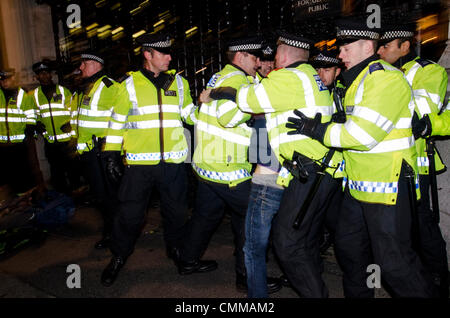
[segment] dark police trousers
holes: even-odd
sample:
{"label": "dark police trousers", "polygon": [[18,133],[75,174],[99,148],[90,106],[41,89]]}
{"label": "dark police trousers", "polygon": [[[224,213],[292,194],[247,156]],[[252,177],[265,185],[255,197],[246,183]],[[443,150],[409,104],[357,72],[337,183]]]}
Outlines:
{"label": "dark police trousers", "polygon": [[212,235],[223,218],[225,213],[225,207],[228,205],[231,209],[231,224],[234,236],[235,250],[236,257],[235,268],[236,272],[243,275],[246,274],[243,248],[245,240],[245,219],[250,192],[251,180],[247,180],[238,184],[234,187],[230,187],[226,184],[222,184],[201,180],[200,178],[198,186],[196,197],[195,207],[191,218],[187,225],[187,231],[183,247],[180,254],[182,260],[187,262],[199,260],[206,249]]}
{"label": "dark police trousers", "polygon": [[429,192],[430,186],[430,179],[429,175],[419,175],[421,196],[420,203],[418,207],[419,248],[418,252],[425,267],[435,276],[439,277],[441,280],[441,287],[448,296],[448,262],[446,248],[446,243],[443,237],[439,226],[430,207],[430,196]]}
{"label": "dark police trousers", "polygon": [[117,216],[114,223],[111,246],[111,252],[115,255],[126,259],[133,252],[135,243],[140,234],[141,229],[146,217],[148,205],[151,195],[152,188],[156,186],[159,191],[161,203],[161,210],[164,240],[167,248],[179,246],[187,219],[187,177],[186,168],[184,163],[169,163],[161,162],[156,165],[130,165],[126,166],[119,190],[118,197],[120,202]]}
{"label": "dark police trousers", "polygon": [[316,164],[312,164],[305,167],[309,174],[307,181],[303,182],[296,178],[291,180],[287,189],[285,189],[278,213],[274,220],[273,229],[273,240],[274,250],[280,261],[282,267],[292,286],[302,297],[315,298],[328,298],[328,290],[323,281],[321,276],[323,269],[319,246],[326,213],[333,194],[339,190],[339,184],[330,174],[325,174],[304,218],[298,229],[293,228],[294,221],[315,179],[316,172],[320,167]]}
{"label": "dark police trousers", "polygon": [[117,193],[119,186],[119,184],[114,183],[106,177],[105,162],[98,155],[97,147],[89,151],[81,154],[80,159],[83,168],[84,174],[89,184],[90,192],[93,197],[92,202],[95,207],[101,212],[104,224],[103,225],[103,237],[107,237],[111,235],[114,217],[117,213],[117,208],[118,204]]}
{"label": "dark police trousers", "polygon": [[[70,149],[70,145],[69,141],[51,143],[45,140],[45,153],[50,165],[52,186],[58,191],[67,193],[77,188],[80,184],[80,171],[79,171],[76,159],[71,158],[71,154],[77,149]],[[68,182],[66,180],[66,173],[67,174]]]}
{"label": "dark police trousers", "polygon": [[374,282],[369,276],[375,271],[367,269],[370,264],[377,264],[380,268],[380,277],[382,282],[386,282],[394,297],[435,297],[437,291],[433,285],[430,275],[426,272],[416,252],[412,249],[411,232],[411,224],[412,220],[407,181],[403,167],[398,182],[397,205],[389,205],[366,203],[354,199],[350,194],[347,186],[345,191],[336,232],[335,243],[337,260],[343,271],[343,283],[345,297],[358,298],[367,298],[374,297],[374,288],[369,288],[367,280]]}

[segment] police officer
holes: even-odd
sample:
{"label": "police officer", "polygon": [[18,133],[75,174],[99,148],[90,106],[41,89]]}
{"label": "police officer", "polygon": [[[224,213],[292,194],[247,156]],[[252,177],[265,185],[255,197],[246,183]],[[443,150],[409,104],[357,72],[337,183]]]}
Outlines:
{"label": "police officer", "polygon": [[82,81],[78,91],[73,94],[71,103],[72,115],[71,124],[64,124],[61,128],[64,133],[69,133],[74,128],[78,151],[85,175],[89,184],[93,204],[102,214],[104,223],[102,237],[95,245],[95,249],[103,249],[109,246],[113,220],[117,207],[117,192],[119,180],[108,178],[105,173],[105,161],[101,158],[100,153],[104,144],[110,118],[112,106],[116,105],[119,91],[119,85],[105,74],[104,68],[105,58],[96,51],[89,51],[82,54],[80,66]]}
{"label": "police officer", "polygon": [[[446,70],[437,63],[418,57],[414,49],[414,24],[403,24],[394,26],[385,26],[385,31],[381,38],[378,53],[382,59],[402,70],[412,88],[416,106],[414,118],[427,120],[433,125],[430,119],[430,114],[438,115],[442,107],[446,92],[448,79]],[[429,161],[427,154],[427,141],[423,138],[416,138],[415,144],[418,155],[417,162],[419,169],[419,179],[421,198],[418,208],[418,222],[419,230],[418,237],[420,244],[418,252],[425,266],[436,279],[441,288],[441,296],[447,299],[449,295],[448,286],[448,264],[446,248],[446,244],[441,233],[438,222],[434,218],[430,206],[429,186],[430,188]],[[436,150],[435,162],[436,172],[443,171],[445,168]]]}
{"label": "police officer", "polygon": [[[236,91],[222,89],[210,91],[210,96],[215,99],[226,98],[236,101],[241,111],[251,113],[266,113],[267,126],[270,144],[282,166],[279,173],[277,184],[285,187],[279,210],[272,226],[274,249],[280,260],[283,270],[294,289],[303,297],[328,297],[328,291],[321,277],[319,245],[319,230],[323,222],[325,209],[331,195],[339,186],[331,177],[340,160],[335,156],[328,164],[333,163],[333,167],[326,169],[324,182],[320,183],[318,191],[311,201],[307,214],[299,229],[294,229],[293,224],[300,206],[306,201],[308,193],[314,182],[316,174],[320,169],[320,163],[326,156],[329,150],[320,143],[306,136],[291,136],[286,134],[288,130],[285,126],[288,118],[296,108],[310,116],[323,113],[324,119],[331,119],[333,106],[330,93],[312,66],[308,64],[309,52],[313,45],[311,41],[302,36],[280,31],[275,61],[277,68],[271,72],[260,83],[242,86]],[[298,166],[302,167],[300,174]],[[295,179],[290,172],[296,175]]]}
{"label": "police officer", "polygon": [[[334,111],[332,118],[336,122],[340,121],[345,123],[345,113],[341,110],[336,109],[336,103],[339,103],[338,99],[342,102],[345,90],[341,80],[338,79],[341,73],[342,66],[340,60],[337,58],[338,54],[338,49],[325,47],[319,53],[312,57],[311,64],[316,70],[323,83],[326,85],[333,97]],[[343,193],[341,189],[337,189],[329,203],[329,206],[326,213],[324,232],[320,246],[321,253],[323,253],[334,243],[334,236],[338,219]],[[342,183],[343,169],[341,166],[333,175],[333,177],[338,179],[337,182]]]}
{"label": "police officer", "polygon": [[[52,80],[51,67],[49,61],[42,61],[33,64],[32,68],[40,85],[30,93],[32,94],[32,99],[37,116],[37,125],[36,130],[45,137],[45,152],[50,165],[52,184],[57,191],[64,192],[69,192],[79,186],[79,172],[73,158],[74,146],[73,142],[68,143],[72,138],[72,132],[65,133],[61,130],[61,126],[70,122],[71,115],[70,106],[71,92],[66,88],[60,85],[55,85]],[[66,174],[69,179],[70,183],[66,182]]]}
{"label": "police officer", "polygon": [[168,70],[171,59],[171,38],[161,33],[155,35],[145,34],[137,39],[142,46],[143,66],[139,71],[133,72],[122,82],[118,96],[119,100],[114,107],[103,156],[108,160],[108,174],[112,176],[116,174],[115,165],[119,161],[121,149],[126,149],[126,167],[119,191],[119,213],[114,225],[111,248],[113,257],[102,273],[101,281],[106,287],[113,284],[120,270],[133,251],[135,242],[139,235],[146,213],[148,202],[153,186],[158,188],[161,200],[161,212],[163,219],[164,238],[169,257],[175,258],[175,249],[179,246],[182,239],[184,225],[187,219],[187,172],[183,163],[187,157],[188,149],[182,122],[192,125],[196,121],[197,108],[192,101],[188,82],[174,70]]}
{"label": "police officer", "polygon": [[0,184],[9,184],[15,193],[25,192],[34,186],[39,180],[33,180],[31,164],[33,157],[29,147],[27,147],[26,139],[32,139],[35,133],[36,117],[30,96],[20,87],[15,87],[14,82],[14,72],[9,70],[0,70],[0,170]]}
{"label": "police officer", "polygon": [[446,108],[441,114],[435,113],[431,113],[421,119],[413,124],[413,133],[418,139],[419,137],[426,138],[430,136],[446,136],[450,134],[450,108],[448,104]]}
{"label": "police officer", "polygon": [[344,274],[344,292],[346,297],[374,297],[374,290],[367,283],[368,272],[374,271],[368,265],[375,264],[380,267],[381,275],[397,297],[434,297],[437,291],[415,252],[411,247],[411,210],[415,203],[415,189],[414,178],[417,171],[416,153],[411,128],[411,120],[414,108],[410,87],[400,71],[376,56],[377,42],[380,35],[377,30],[368,28],[364,20],[346,19],[338,23],[337,36],[340,53],[339,57],[347,68],[343,75],[344,83],[347,88],[344,101],[347,118],[345,123],[322,123],[315,119],[308,118],[300,114],[299,119],[290,119],[297,127],[297,132],[310,136],[331,147],[343,148],[345,164],[345,192],[336,232],[336,255]]}
{"label": "police officer", "polygon": [[341,64],[339,59],[337,58],[338,52],[336,49],[328,49],[324,49],[319,51],[317,55],[313,56],[311,60],[311,64],[316,70],[322,81],[328,88],[330,92],[339,84],[342,88],[342,84],[337,80],[341,72]]}
{"label": "police officer", "polygon": [[[252,130],[246,123],[251,119],[251,115],[242,113],[233,102],[223,100],[202,104],[196,129],[197,137],[199,141],[195,150],[193,168],[199,179],[195,208],[191,219],[188,225],[188,231],[184,246],[180,253],[180,259],[179,270],[180,274],[188,274],[194,272],[203,272],[209,263],[214,270],[218,264],[214,261],[201,261],[200,257],[206,249],[211,236],[224,216],[226,204],[231,207],[231,219],[235,245],[235,254],[236,288],[243,292],[247,292],[247,279],[243,248],[245,237],[245,219],[249,197],[251,174],[252,167],[248,160],[247,153]],[[261,50],[262,37],[247,36],[231,40],[228,44],[227,53],[229,63],[219,72],[213,75],[206,88],[235,87],[254,83],[259,63],[258,56]],[[268,278],[267,287],[270,293],[279,290],[281,286],[278,280]]]}

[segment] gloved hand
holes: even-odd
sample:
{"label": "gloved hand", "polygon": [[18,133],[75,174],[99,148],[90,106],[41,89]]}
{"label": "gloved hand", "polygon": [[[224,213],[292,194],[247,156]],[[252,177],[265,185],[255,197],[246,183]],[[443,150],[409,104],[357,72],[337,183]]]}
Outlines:
{"label": "gloved hand", "polygon": [[70,122],[67,122],[60,127],[60,128],[62,132],[66,133],[70,133],[72,129]]}
{"label": "gloved hand", "polygon": [[46,128],[44,124],[41,122],[37,122],[36,127],[36,132],[42,134],[46,132]]}
{"label": "gloved hand", "polygon": [[346,116],[345,112],[341,111],[339,111],[337,112],[332,114],[332,118],[331,121],[337,123],[345,123],[346,121]]}
{"label": "gloved hand", "polygon": [[110,180],[111,181],[115,183],[120,183],[120,181],[123,175],[123,170],[124,168],[121,156],[120,151],[103,151],[105,152],[101,152],[101,157],[103,162],[104,161],[106,173],[107,176]]}
{"label": "gloved hand", "polygon": [[424,115],[420,121],[415,113],[413,118],[412,125],[412,131],[415,139],[424,138],[426,138],[430,136],[432,131],[432,125],[430,120],[429,119],[428,115]]}
{"label": "gloved hand", "polygon": [[302,134],[322,142],[326,131],[326,129],[330,122],[321,124],[321,113],[317,113],[313,119],[307,117],[301,112],[297,110],[294,110],[294,114],[300,118],[288,117],[288,123],[286,123],[286,128],[292,128],[295,130],[288,131],[287,134],[290,135],[298,134]]}
{"label": "gloved hand", "polygon": [[30,124],[26,125],[24,132],[26,137],[33,137],[35,133],[36,127],[35,125],[28,125]]}

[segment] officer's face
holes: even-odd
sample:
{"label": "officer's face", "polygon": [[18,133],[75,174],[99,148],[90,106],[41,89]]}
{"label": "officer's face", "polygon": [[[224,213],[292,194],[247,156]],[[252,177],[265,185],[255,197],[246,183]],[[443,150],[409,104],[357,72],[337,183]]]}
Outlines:
{"label": "officer's face", "polygon": [[6,89],[8,89],[12,88],[13,82],[12,77],[7,77],[9,78],[5,78],[0,80],[0,84],[1,88]]}
{"label": "officer's face", "polygon": [[98,72],[103,68],[102,64],[96,61],[92,60],[83,60],[79,68],[81,72],[81,76],[82,78],[86,78],[90,77]]}
{"label": "officer's face", "polygon": [[330,86],[334,81],[339,74],[340,73],[340,69],[337,67],[335,66],[331,66],[333,67],[323,68],[318,68],[317,70],[318,74],[322,81],[326,86]]}
{"label": "officer's face", "polygon": [[340,53],[338,57],[342,60],[347,70],[351,69],[354,66],[365,60],[373,54],[373,48],[370,52],[370,45],[366,42],[370,41],[359,40],[357,41],[340,46]]}
{"label": "officer's face", "polygon": [[380,56],[382,59],[391,64],[393,64],[401,57],[405,54],[402,49],[402,45],[399,45],[399,41],[400,40],[396,39],[392,41],[380,46],[377,52]]}
{"label": "officer's face", "polygon": [[259,58],[252,54],[245,52],[240,52],[236,53],[239,54],[238,61],[238,66],[240,66],[245,72],[251,76],[255,76],[258,69],[260,65],[260,61]]}
{"label": "officer's face", "polygon": [[274,69],[274,61],[260,61],[260,66],[258,70],[258,72],[262,75],[260,76],[266,77],[268,73]]}
{"label": "officer's face", "polygon": [[36,73],[36,78],[40,83],[42,85],[48,85],[52,84],[52,76],[50,72],[43,70],[45,71],[40,71],[37,75]]}
{"label": "officer's face", "polygon": [[170,54],[166,54],[158,51],[157,50],[153,50],[150,52],[146,52],[150,54],[145,54],[150,70],[156,74],[167,71],[169,68],[170,63],[171,59],[172,59]]}

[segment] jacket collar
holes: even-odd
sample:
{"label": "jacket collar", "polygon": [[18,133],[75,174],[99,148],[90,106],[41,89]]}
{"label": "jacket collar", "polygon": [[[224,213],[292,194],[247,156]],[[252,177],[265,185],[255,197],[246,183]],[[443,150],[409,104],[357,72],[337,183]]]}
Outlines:
{"label": "jacket collar", "polygon": [[372,62],[378,60],[379,60],[379,58],[378,54],[374,54],[348,70],[342,73],[342,76],[345,87],[349,87],[360,73]]}

